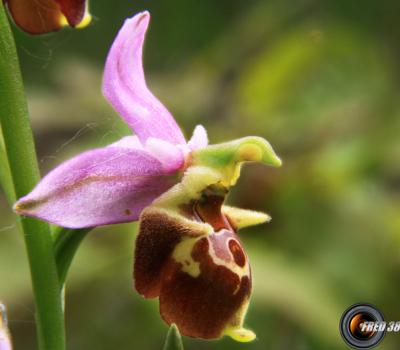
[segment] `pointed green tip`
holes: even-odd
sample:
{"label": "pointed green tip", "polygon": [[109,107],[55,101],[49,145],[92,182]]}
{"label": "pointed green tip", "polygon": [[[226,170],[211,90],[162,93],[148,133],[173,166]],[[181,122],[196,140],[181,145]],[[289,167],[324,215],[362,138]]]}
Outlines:
{"label": "pointed green tip", "polygon": [[241,166],[243,162],[258,162],[275,167],[279,167],[282,163],[281,159],[277,156],[269,142],[260,137],[251,136],[228,142],[214,145],[211,145],[193,152],[190,166],[198,166],[214,170],[218,172],[220,178],[218,182],[221,186],[228,188],[235,184],[240,175]]}
{"label": "pointed green tip", "polygon": [[265,164],[273,166],[278,167],[282,165],[282,161],[276,154],[269,142],[264,139],[260,137],[246,137],[235,141],[238,145],[236,152],[236,160],[240,162],[246,161],[250,161],[261,162]]}
{"label": "pointed green tip", "polygon": [[283,162],[282,161],[279,157],[275,155],[276,156],[274,161],[272,165],[276,167],[278,167],[282,166]]}
{"label": "pointed green tip", "polygon": [[163,350],[184,350],[181,336],[177,326],[173,323],[170,327],[168,332]]}
{"label": "pointed green tip", "polygon": [[251,136],[224,143],[209,146],[193,153],[193,164],[198,165],[205,165],[215,167],[224,167],[243,162],[261,162],[265,164],[277,167],[282,166],[282,161],[276,154],[269,142],[260,137]]}

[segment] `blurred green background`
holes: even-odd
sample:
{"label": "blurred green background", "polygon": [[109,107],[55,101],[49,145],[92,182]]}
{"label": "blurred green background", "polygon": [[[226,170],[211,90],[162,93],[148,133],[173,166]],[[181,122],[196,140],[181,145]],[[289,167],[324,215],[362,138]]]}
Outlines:
{"label": "blurred green background", "polygon": [[[338,332],[339,319],[346,308],[355,302],[369,302],[378,306],[388,320],[400,320],[400,102],[400,33],[398,1],[286,0],[245,1],[241,0],[91,1],[92,25],[84,30],[65,30],[59,33],[40,37],[31,37],[15,29],[42,173],[83,150],[104,145],[130,132],[102,97],[100,88],[103,65],[112,40],[125,18],[143,9],[151,10],[152,21],[146,44],[145,64],[149,86],[171,111],[188,137],[197,123],[206,126],[212,144],[249,135],[267,137],[285,163],[279,170],[248,164],[229,198],[230,204],[266,211],[274,218],[270,224],[243,230],[241,235],[251,260],[254,273],[254,293],[246,324],[257,333],[258,339],[252,343],[240,344],[228,339],[211,342],[184,338],[185,350],[222,349],[276,350],[347,349]],[[68,348],[72,350],[162,349],[167,328],[160,318],[157,301],[144,301],[132,288],[132,253],[137,228],[136,223],[99,228],[92,232],[81,247],[71,269],[66,292]],[[7,304],[16,350],[36,349],[32,296],[23,240],[15,228],[13,215],[2,193],[0,199],[0,299]],[[388,334],[379,349],[399,349],[400,335]]]}

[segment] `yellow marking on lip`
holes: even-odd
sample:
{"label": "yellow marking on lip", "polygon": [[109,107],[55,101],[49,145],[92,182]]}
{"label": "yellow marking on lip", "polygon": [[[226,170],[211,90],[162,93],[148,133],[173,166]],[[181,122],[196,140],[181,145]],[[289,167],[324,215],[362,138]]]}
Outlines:
{"label": "yellow marking on lip", "polygon": [[[173,259],[182,266],[181,269],[191,276],[196,278],[201,274],[200,263],[194,260],[192,256],[193,246],[200,240],[206,236],[194,237],[185,237],[175,248],[172,254]],[[226,242],[226,248],[231,256],[232,260],[228,262],[218,257],[209,238],[208,238],[208,252],[214,264],[220,266],[224,266],[238,276],[240,280],[236,289],[233,294],[237,293],[240,287],[240,282],[243,277],[246,276],[250,277],[250,270],[247,255],[245,265],[241,267],[235,263],[234,258],[229,248],[229,238]]]}
{"label": "yellow marking on lip", "polygon": [[202,237],[194,238],[188,237],[182,240],[175,248],[172,255],[173,259],[177,262],[181,264],[181,270],[186,273],[195,278],[199,276],[201,272],[200,267],[200,263],[195,261],[191,255],[193,250],[194,245],[196,244],[199,239],[204,238]]}
{"label": "yellow marking on lip", "polygon": [[[237,275],[241,281],[242,277],[246,276],[250,276],[250,271],[247,254],[245,257],[246,257],[246,261],[244,266],[242,267],[236,264],[233,256],[229,248],[229,243],[230,239],[227,239],[225,243],[226,244],[226,248],[229,253],[231,256],[232,260],[228,262],[218,257],[216,254],[212,244],[209,238],[208,239],[209,244],[209,248],[208,252],[213,261],[215,265],[223,266],[227,268]],[[240,283],[239,281],[239,285],[240,287]]]}

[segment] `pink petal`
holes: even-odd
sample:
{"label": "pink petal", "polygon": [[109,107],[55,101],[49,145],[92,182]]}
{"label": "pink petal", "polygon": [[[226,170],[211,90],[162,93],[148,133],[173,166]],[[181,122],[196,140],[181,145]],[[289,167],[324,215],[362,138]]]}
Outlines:
{"label": "pink petal", "polygon": [[12,347],[11,342],[9,336],[7,332],[1,329],[0,330],[0,350],[12,350]]}
{"label": "pink petal", "polygon": [[149,153],[162,163],[164,168],[167,173],[174,172],[179,169],[184,165],[185,160],[183,150],[175,145],[173,145],[168,142],[155,138],[151,137],[147,139],[145,148]]}
{"label": "pink petal", "polygon": [[145,151],[151,155],[159,161],[163,166],[166,173],[171,173],[176,171],[183,167],[185,161],[184,150],[186,150],[187,146],[175,145],[163,140],[151,137],[148,138],[144,147],[137,136],[126,136],[121,139],[108,146],[109,147],[118,147],[134,149]]}
{"label": "pink petal", "polygon": [[123,137],[119,140],[109,145],[108,147],[120,147],[124,148],[135,149],[144,150],[144,148],[142,144],[137,136],[127,136]]}
{"label": "pink petal", "polygon": [[173,144],[186,144],[185,139],[179,127],[170,113],[150,91],[147,86],[144,75],[142,63],[142,51],[145,33],[146,33],[150,18],[149,12],[142,12],[131,18],[126,20],[114,41],[108,56],[105,68],[103,82],[103,91],[104,95],[115,109],[135,132],[143,144],[149,137],[153,137],[165,140]]}
{"label": "pink petal", "polygon": [[151,155],[142,150],[110,146],[105,148],[88,151],[64,163],[48,174],[36,187],[32,192],[18,201],[14,209],[19,214],[36,217],[66,227],[74,228],[89,227],[137,220],[142,210],[161,194],[171,187],[174,183],[171,176],[167,176],[161,163]]}
{"label": "pink petal", "polygon": [[195,128],[192,136],[188,143],[189,149],[194,150],[204,148],[208,145],[208,138],[206,129],[201,125],[197,125]]}

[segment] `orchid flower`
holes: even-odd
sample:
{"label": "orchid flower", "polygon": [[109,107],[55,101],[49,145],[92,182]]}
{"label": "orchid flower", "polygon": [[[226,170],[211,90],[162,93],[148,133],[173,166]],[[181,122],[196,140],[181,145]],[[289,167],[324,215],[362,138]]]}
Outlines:
{"label": "orchid flower", "polygon": [[68,26],[80,28],[85,26],[90,23],[91,17],[88,11],[88,4],[87,0],[3,0],[7,6],[16,24],[23,30],[31,34],[41,34],[59,30],[63,27]]}
{"label": "orchid flower", "polygon": [[31,193],[19,200],[14,208],[17,213],[42,219],[68,228],[81,228],[139,220],[140,224],[135,250],[134,279],[135,289],[146,298],[159,298],[161,315],[168,324],[175,323],[183,335],[213,340],[226,334],[239,341],[249,341],[255,338],[254,333],[243,328],[244,317],[249,303],[252,281],[248,258],[237,235],[237,229],[269,221],[269,216],[262,213],[225,206],[224,201],[230,187],[237,182],[243,162],[260,162],[273,166],[280,166],[281,162],[267,141],[259,137],[250,137],[215,145],[208,145],[207,133],[203,126],[197,125],[188,143],[173,117],[147,87],[142,66],[142,48],[150,17],[147,11],[125,21],[111,48],[106,63],[103,82],[103,94],[135,133],[106,147],[85,152],[61,165],[46,176]]}
{"label": "orchid flower", "polygon": [[7,320],[6,311],[4,304],[0,303],[0,350],[12,350],[11,340],[10,338],[10,334],[8,330]]}

